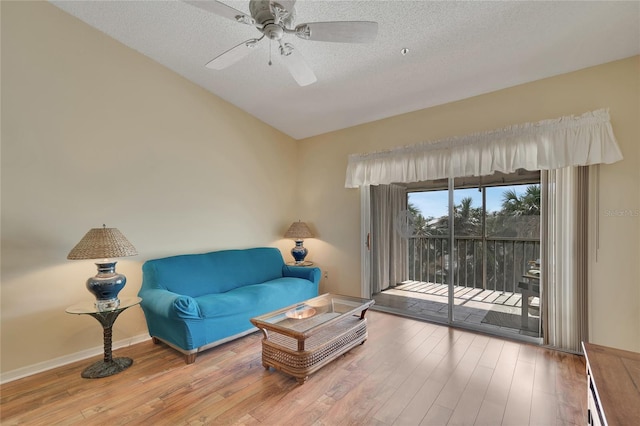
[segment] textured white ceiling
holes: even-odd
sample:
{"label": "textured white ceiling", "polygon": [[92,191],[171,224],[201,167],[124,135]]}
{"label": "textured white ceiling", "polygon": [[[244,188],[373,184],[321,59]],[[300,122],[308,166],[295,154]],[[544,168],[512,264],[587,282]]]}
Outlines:
{"label": "textured white ceiling", "polygon": [[[203,67],[212,58],[243,41],[260,35],[256,29],[209,13],[180,1],[51,1],[58,7],[296,139],[303,138],[457,100],[615,60],[640,54],[640,2],[580,1],[498,1],[331,1],[297,0],[295,23],[341,20],[370,20],[380,23],[377,40],[370,44],[327,43],[301,40],[291,35],[285,37],[302,53],[319,80],[310,86],[300,87],[277,60],[277,45],[273,44],[274,62],[269,66],[269,43],[264,41],[252,55],[222,71],[215,71]],[[249,1],[222,1],[248,14]],[[402,47],[410,49],[406,57],[400,54]]]}

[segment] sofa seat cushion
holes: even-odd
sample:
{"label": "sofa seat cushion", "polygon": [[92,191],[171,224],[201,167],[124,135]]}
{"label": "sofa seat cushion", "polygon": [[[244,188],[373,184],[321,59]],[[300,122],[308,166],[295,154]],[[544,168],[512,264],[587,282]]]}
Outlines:
{"label": "sofa seat cushion", "polygon": [[283,277],[258,284],[254,284],[241,287],[222,293],[208,294],[195,298],[202,316],[206,319],[220,317],[227,317],[231,315],[241,315],[256,316],[282,307],[282,300],[304,300],[313,291],[315,284],[305,279],[290,277]]}

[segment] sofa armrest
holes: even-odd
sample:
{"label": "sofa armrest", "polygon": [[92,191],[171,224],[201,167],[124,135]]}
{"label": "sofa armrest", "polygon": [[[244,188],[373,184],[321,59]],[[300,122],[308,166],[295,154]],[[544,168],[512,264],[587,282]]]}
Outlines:
{"label": "sofa armrest", "polygon": [[292,277],[306,279],[314,283],[315,284],[319,284],[321,276],[321,272],[320,268],[314,267],[307,267],[297,266],[283,265],[283,277]]}
{"label": "sofa armrest", "polygon": [[149,289],[138,293],[142,300],[141,304],[143,308],[159,316],[169,318],[194,319],[202,318],[198,304],[192,297],[171,292],[167,290],[157,289]]}

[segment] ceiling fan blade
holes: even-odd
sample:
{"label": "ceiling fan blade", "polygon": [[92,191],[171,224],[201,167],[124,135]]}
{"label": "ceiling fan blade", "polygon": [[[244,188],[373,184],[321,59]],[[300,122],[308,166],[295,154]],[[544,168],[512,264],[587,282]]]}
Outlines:
{"label": "ceiling fan blade", "polygon": [[201,9],[238,22],[250,25],[255,25],[255,20],[250,16],[238,10],[223,3],[216,1],[188,0],[184,0],[184,2]]}
{"label": "ceiling fan blade", "polygon": [[298,37],[309,40],[333,42],[356,43],[364,43],[373,42],[377,36],[378,28],[378,23],[369,21],[339,21],[337,22],[324,22],[306,23],[296,26],[295,33]]}
{"label": "ceiling fan blade", "polygon": [[314,73],[307,63],[302,55],[289,43],[284,43],[280,48],[282,60],[285,66],[298,84],[301,86],[306,86],[318,81]]}
{"label": "ceiling fan blade", "polygon": [[208,68],[216,70],[221,70],[228,67],[256,50],[255,47],[262,38],[258,39],[250,39],[234,47],[219,55],[205,65]]}

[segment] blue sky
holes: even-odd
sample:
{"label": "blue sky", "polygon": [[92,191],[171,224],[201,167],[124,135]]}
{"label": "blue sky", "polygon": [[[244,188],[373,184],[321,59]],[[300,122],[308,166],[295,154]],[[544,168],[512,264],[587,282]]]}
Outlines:
{"label": "blue sky", "polygon": [[[408,196],[408,201],[419,209],[424,217],[432,216],[437,218],[448,214],[448,190],[440,191],[418,192],[410,192]],[[527,185],[511,185],[509,186],[503,186],[487,188],[487,212],[500,210],[502,202],[502,196],[505,191],[512,189],[519,195],[523,194],[526,190]],[[462,199],[470,196],[473,200],[472,207],[482,207],[482,193],[476,188],[470,189],[458,189],[454,191],[454,204],[459,204]]]}

